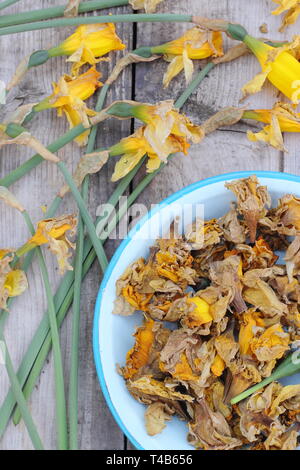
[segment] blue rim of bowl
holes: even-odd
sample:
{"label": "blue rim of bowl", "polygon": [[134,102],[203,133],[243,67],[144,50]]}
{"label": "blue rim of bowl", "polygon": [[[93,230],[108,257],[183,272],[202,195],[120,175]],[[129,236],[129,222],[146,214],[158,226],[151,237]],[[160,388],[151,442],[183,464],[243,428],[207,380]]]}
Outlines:
{"label": "blue rim of bowl", "polygon": [[241,171],[227,173],[208,178],[192,184],[174,193],[162,201],[153,209],[146,214],[130,231],[127,236],[118,247],[111,260],[106,270],[98,292],[94,313],[93,332],[93,343],[94,359],[99,380],[102,391],[112,415],[122,431],[127,437],[137,450],[145,450],[136,440],[127,429],[113,404],[105,381],[101,360],[99,345],[99,329],[100,309],[102,298],[102,294],[108,282],[112,272],[120,257],[123,251],[135,234],[152,216],[166,206],[174,202],[183,196],[197,189],[216,183],[224,181],[245,178],[251,175],[255,175],[258,177],[275,179],[291,181],[300,183],[300,177],[292,174],[279,172],[265,171]]}

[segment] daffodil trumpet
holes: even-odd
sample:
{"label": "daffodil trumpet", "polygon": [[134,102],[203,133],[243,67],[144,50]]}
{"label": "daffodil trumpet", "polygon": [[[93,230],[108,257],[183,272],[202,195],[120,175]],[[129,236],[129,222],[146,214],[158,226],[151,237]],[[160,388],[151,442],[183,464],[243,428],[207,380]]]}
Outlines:
{"label": "daffodil trumpet", "polygon": [[[89,122],[89,117],[96,114],[93,110],[89,109],[84,102],[95,93],[95,91],[103,85],[99,80],[101,74],[92,66],[88,71],[78,76],[73,78],[67,75],[62,76],[58,82],[59,83],[53,83],[53,93],[42,101],[33,107],[32,112],[33,113],[52,108],[57,110],[58,116],[66,115],[71,129],[81,123],[88,129],[90,127]],[[86,145],[89,130],[88,130],[76,138],[75,141],[80,145]]]}
{"label": "daffodil trumpet", "polygon": [[126,47],[116,33],[115,26],[113,23],[105,23],[103,24],[83,24],[77,27],[73,34],[68,37],[61,43],[57,46],[46,50],[39,50],[32,53],[29,58],[25,58],[18,66],[14,75],[5,89],[8,91],[18,84],[29,69],[43,64],[53,57],[62,56],[67,56],[67,61],[72,63],[71,74],[76,77],[79,75],[81,67],[86,64],[93,66],[102,60],[110,60],[106,56],[110,51],[121,50]]}
{"label": "daffodil trumpet", "polygon": [[243,41],[256,57],[262,67],[262,71],[247,84],[243,88],[244,96],[260,91],[264,83],[267,79],[280,91],[291,100],[293,104],[298,104],[300,99],[300,64],[293,54],[293,50],[299,49],[299,37],[296,37],[291,44],[285,44],[280,47],[274,47],[251,36],[247,32],[241,25],[229,25],[227,32],[234,39]]}
{"label": "daffodil trumpet", "polygon": [[245,119],[255,120],[267,124],[260,132],[256,133],[249,131],[247,133],[248,139],[252,141],[261,141],[267,143],[281,151],[286,151],[283,140],[282,132],[300,132],[300,113],[295,112],[292,106],[288,104],[279,102],[274,105],[273,109],[269,109],[247,110],[243,112],[242,118]]}

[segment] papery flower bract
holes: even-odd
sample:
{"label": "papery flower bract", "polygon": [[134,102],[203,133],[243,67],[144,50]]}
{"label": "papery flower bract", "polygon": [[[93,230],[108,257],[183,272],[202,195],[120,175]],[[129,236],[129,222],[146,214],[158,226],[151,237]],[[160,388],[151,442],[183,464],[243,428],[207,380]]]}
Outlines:
{"label": "papery flower bract", "polygon": [[68,216],[63,216],[55,218],[42,220],[38,224],[37,229],[33,237],[17,252],[18,256],[22,255],[36,246],[40,246],[45,244],[49,244],[49,248],[52,253],[56,255],[61,273],[62,273],[66,270],[71,270],[73,269],[68,260],[71,255],[69,248],[74,248],[74,244],[67,237],[66,233],[70,232],[70,236],[74,235],[77,223],[77,218],[73,215]]}
{"label": "papery flower bract", "polygon": [[116,165],[114,173],[112,177],[112,181],[116,181],[123,177],[137,165],[144,155],[148,154],[147,171],[152,172],[159,168],[162,162],[166,162],[169,155],[173,153],[182,152],[186,154],[190,145],[188,141],[195,143],[200,142],[204,135],[201,127],[195,125],[187,118],[173,108],[173,103],[171,102],[163,102],[156,105],[150,105],[142,104],[134,107],[133,115],[143,121],[146,125],[140,128],[132,135],[123,139],[117,144],[110,148],[110,156],[123,155]]}
{"label": "papery flower bract", "polygon": [[151,48],[152,54],[163,54],[166,61],[171,62],[164,76],[163,83],[166,88],[172,79],[184,70],[187,83],[191,80],[194,68],[192,60],[203,59],[213,56],[214,57],[218,57],[223,55],[222,41],[222,33],[220,32],[203,31],[198,27],[194,27],[186,32],[183,36],[173,41]]}
{"label": "papery flower bract", "polygon": [[26,276],[23,271],[18,269],[14,270],[11,269],[9,264],[12,260],[13,257],[9,255],[12,251],[10,250],[5,250],[1,249],[0,252],[0,309],[7,309],[6,301],[10,297],[15,297],[20,295],[28,288],[28,284]]}
{"label": "papery flower bract", "polygon": [[134,10],[145,9],[146,13],[151,13],[155,12],[156,8],[156,6],[165,0],[129,0],[129,4],[131,5]]}
{"label": "papery flower bract", "polygon": [[267,79],[280,91],[291,100],[293,104],[298,104],[300,97],[300,64],[293,54],[293,50],[299,50],[300,35],[295,37],[293,43],[287,44],[279,48],[275,48],[256,39],[248,35],[246,35],[243,41],[253,53],[261,64],[262,72],[257,75],[243,87],[244,96],[260,91],[264,83]]}
{"label": "papery flower bract", "polygon": [[282,13],[286,12],[283,19],[282,24],[279,30],[279,31],[283,31],[287,26],[293,24],[297,19],[300,13],[300,1],[298,0],[273,0],[273,2],[279,5],[277,9],[272,12],[273,15],[279,15]]}
{"label": "papery flower bract", "polygon": [[72,74],[77,75],[80,68],[87,63],[91,65],[94,65],[101,60],[101,57],[114,50],[122,50],[126,47],[116,33],[114,24],[110,23],[98,24],[82,25],[77,28],[73,34],[66,39],[59,45],[53,48],[48,51],[50,57],[65,55],[69,56],[68,61],[73,62],[72,70]]}
{"label": "papery flower bract", "polygon": [[256,120],[268,124],[260,132],[256,133],[249,131],[246,133],[250,141],[262,141],[267,143],[280,150],[285,150],[284,148],[282,132],[300,132],[300,113],[295,112],[291,105],[278,102],[274,105],[273,109],[268,110],[266,109],[250,110],[244,112],[243,118]]}
{"label": "papery flower bract", "polygon": [[[58,117],[65,113],[71,128],[81,123],[87,127],[89,126],[88,116],[94,116],[95,112],[87,107],[84,101],[94,94],[94,92],[103,84],[97,80],[102,76],[93,66],[89,70],[76,78],[73,78],[67,75],[62,76],[58,82],[59,83],[53,83],[53,93],[38,104],[33,109],[37,112],[46,109],[55,108],[57,109]],[[80,145],[85,145],[90,131],[88,130],[74,140]]]}

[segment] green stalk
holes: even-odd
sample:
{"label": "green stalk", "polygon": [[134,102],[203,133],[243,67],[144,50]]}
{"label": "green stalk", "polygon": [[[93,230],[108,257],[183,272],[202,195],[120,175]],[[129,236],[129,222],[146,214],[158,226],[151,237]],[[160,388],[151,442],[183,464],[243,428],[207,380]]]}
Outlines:
{"label": "green stalk", "polygon": [[[68,446],[67,421],[66,404],[64,385],[64,377],[62,360],[58,328],[56,317],[56,313],[47,267],[41,250],[38,246],[36,250],[43,279],[46,294],[48,303],[49,320],[52,340],[53,347],[54,363],[56,402],[56,419],[58,442],[58,446],[59,450],[67,450]],[[35,230],[28,213],[26,211],[22,212],[25,221],[31,234],[34,235]]]}
{"label": "green stalk", "polygon": [[[80,324],[80,308],[81,292],[82,274],[84,247],[84,224],[81,216],[79,215],[77,244],[74,273],[74,288],[73,309],[72,332],[71,355],[71,361],[69,387],[69,401],[68,405],[69,415],[69,438],[70,450],[78,450],[78,374],[79,352]],[[99,94],[95,109],[98,113],[103,107],[109,86],[104,85]],[[91,153],[94,149],[97,131],[97,126],[93,126],[89,135],[86,153]],[[82,189],[82,195],[83,201],[87,204],[89,188],[89,176],[86,176],[83,182]]]}
{"label": "green stalk", "polygon": [[[44,159],[38,154],[36,154],[28,160],[6,176],[0,180],[0,186],[8,187],[13,184],[34,168],[38,166]],[[87,130],[82,124],[79,124],[65,133],[65,134],[47,146],[47,149],[52,152],[55,153],[67,144],[74,140],[75,138]]]}
{"label": "green stalk", "polygon": [[57,165],[64,177],[66,182],[70,189],[76,202],[82,218],[85,224],[91,240],[97,255],[99,263],[104,272],[108,264],[108,263],[104,249],[97,236],[94,224],[80,193],[71,175],[62,161],[58,161]]}
{"label": "green stalk", "polygon": [[6,0],[0,3],[0,10],[1,10],[16,3],[21,0]]}
{"label": "green stalk", "polygon": [[195,90],[204,78],[205,78],[215,65],[213,62],[209,62],[197,75],[191,82],[187,88],[178,99],[175,104],[174,106],[179,109],[181,108]]}
{"label": "green stalk", "polygon": [[17,376],[14,370],[12,362],[5,340],[4,336],[1,336],[0,339],[4,345],[5,359],[5,364],[6,370],[10,380],[11,386],[13,390],[14,395],[20,409],[20,411],[33,445],[36,450],[43,450],[44,448],[36,427],[29,410],[27,402],[25,398]]}
{"label": "green stalk", "polygon": [[[40,9],[36,10],[23,12],[13,15],[4,15],[0,17],[0,27],[7,26],[22,24],[32,22],[54,18],[61,17],[63,16],[66,5],[62,6],[56,6],[44,9]],[[96,0],[92,1],[80,2],[78,12],[80,13],[84,13],[92,11],[121,6],[128,5],[128,0]]]}
{"label": "green stalk", "polygon": [[113,15],[68,18],[30,23],[0,28],[0,36],[30,31],[52,28],[71,26],[76,26],[84,24],[107,23],[107,22],[114,23],[123,23],[127,22],[131,23],[142,22],[192,22],[193,15],[169,14],[135,14]]}
{"label": "green stalk", "polygon": [[238,395],[231,400],[231,404],[235,404],[243,400],[259,390],[272,382],[280,379],[286,377],[293,375],[300,372],[300,359],[299,352],[296,351],[288,356],[273,372],[270,376],[266,378],[257,384]]}

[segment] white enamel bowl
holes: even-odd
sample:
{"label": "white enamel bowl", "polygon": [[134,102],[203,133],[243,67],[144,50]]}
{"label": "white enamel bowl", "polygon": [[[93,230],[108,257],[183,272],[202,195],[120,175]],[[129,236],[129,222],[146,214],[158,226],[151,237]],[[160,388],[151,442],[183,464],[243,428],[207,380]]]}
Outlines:
{"label": "white enamel bowl", "polygon": [[[193,450],[186,440],[187,432],[187,425],[175,417],[169,422],[162,433],[154,437],[149,437],[145,430],[144,421],[145,406],[133,399],[127,390],[123,380],[116,370],[116,364],[124,365],[126,353],[132,346],[134,341],[132,335],[136,326],[142,324],[142,316],[138,313],[130,317],[124,317],[112,315],[116,281],[130,264],[139,257],[148,257],[149,248],[159,236],[166,232],[172,219],[182,213],[182,206],[200,203],[204,204],[204,218],[208,219],[222,216],[228,211],[230,202],[235,199],[233,194],[223,186],[226,181],[234,180],[254,174],[258,176],[260,183],[267,186],[272,197],[272,205],[276,205],[278,198],[287,193],[291,193],[300,197],[300,177],[288,174],[273,172],[239,172],[221,175],[195,183],[175,193],[163,201],[134,227],[115,253],[104,276],[99,292],[95,309],[93,338],[94,356],[100,384],[108,405],[115,419],[122,430],[137,449],[144,450]],[[286,380],[286,383],[300,383],[300,373]],[[184,220],[186,225],[192,220]]]}

